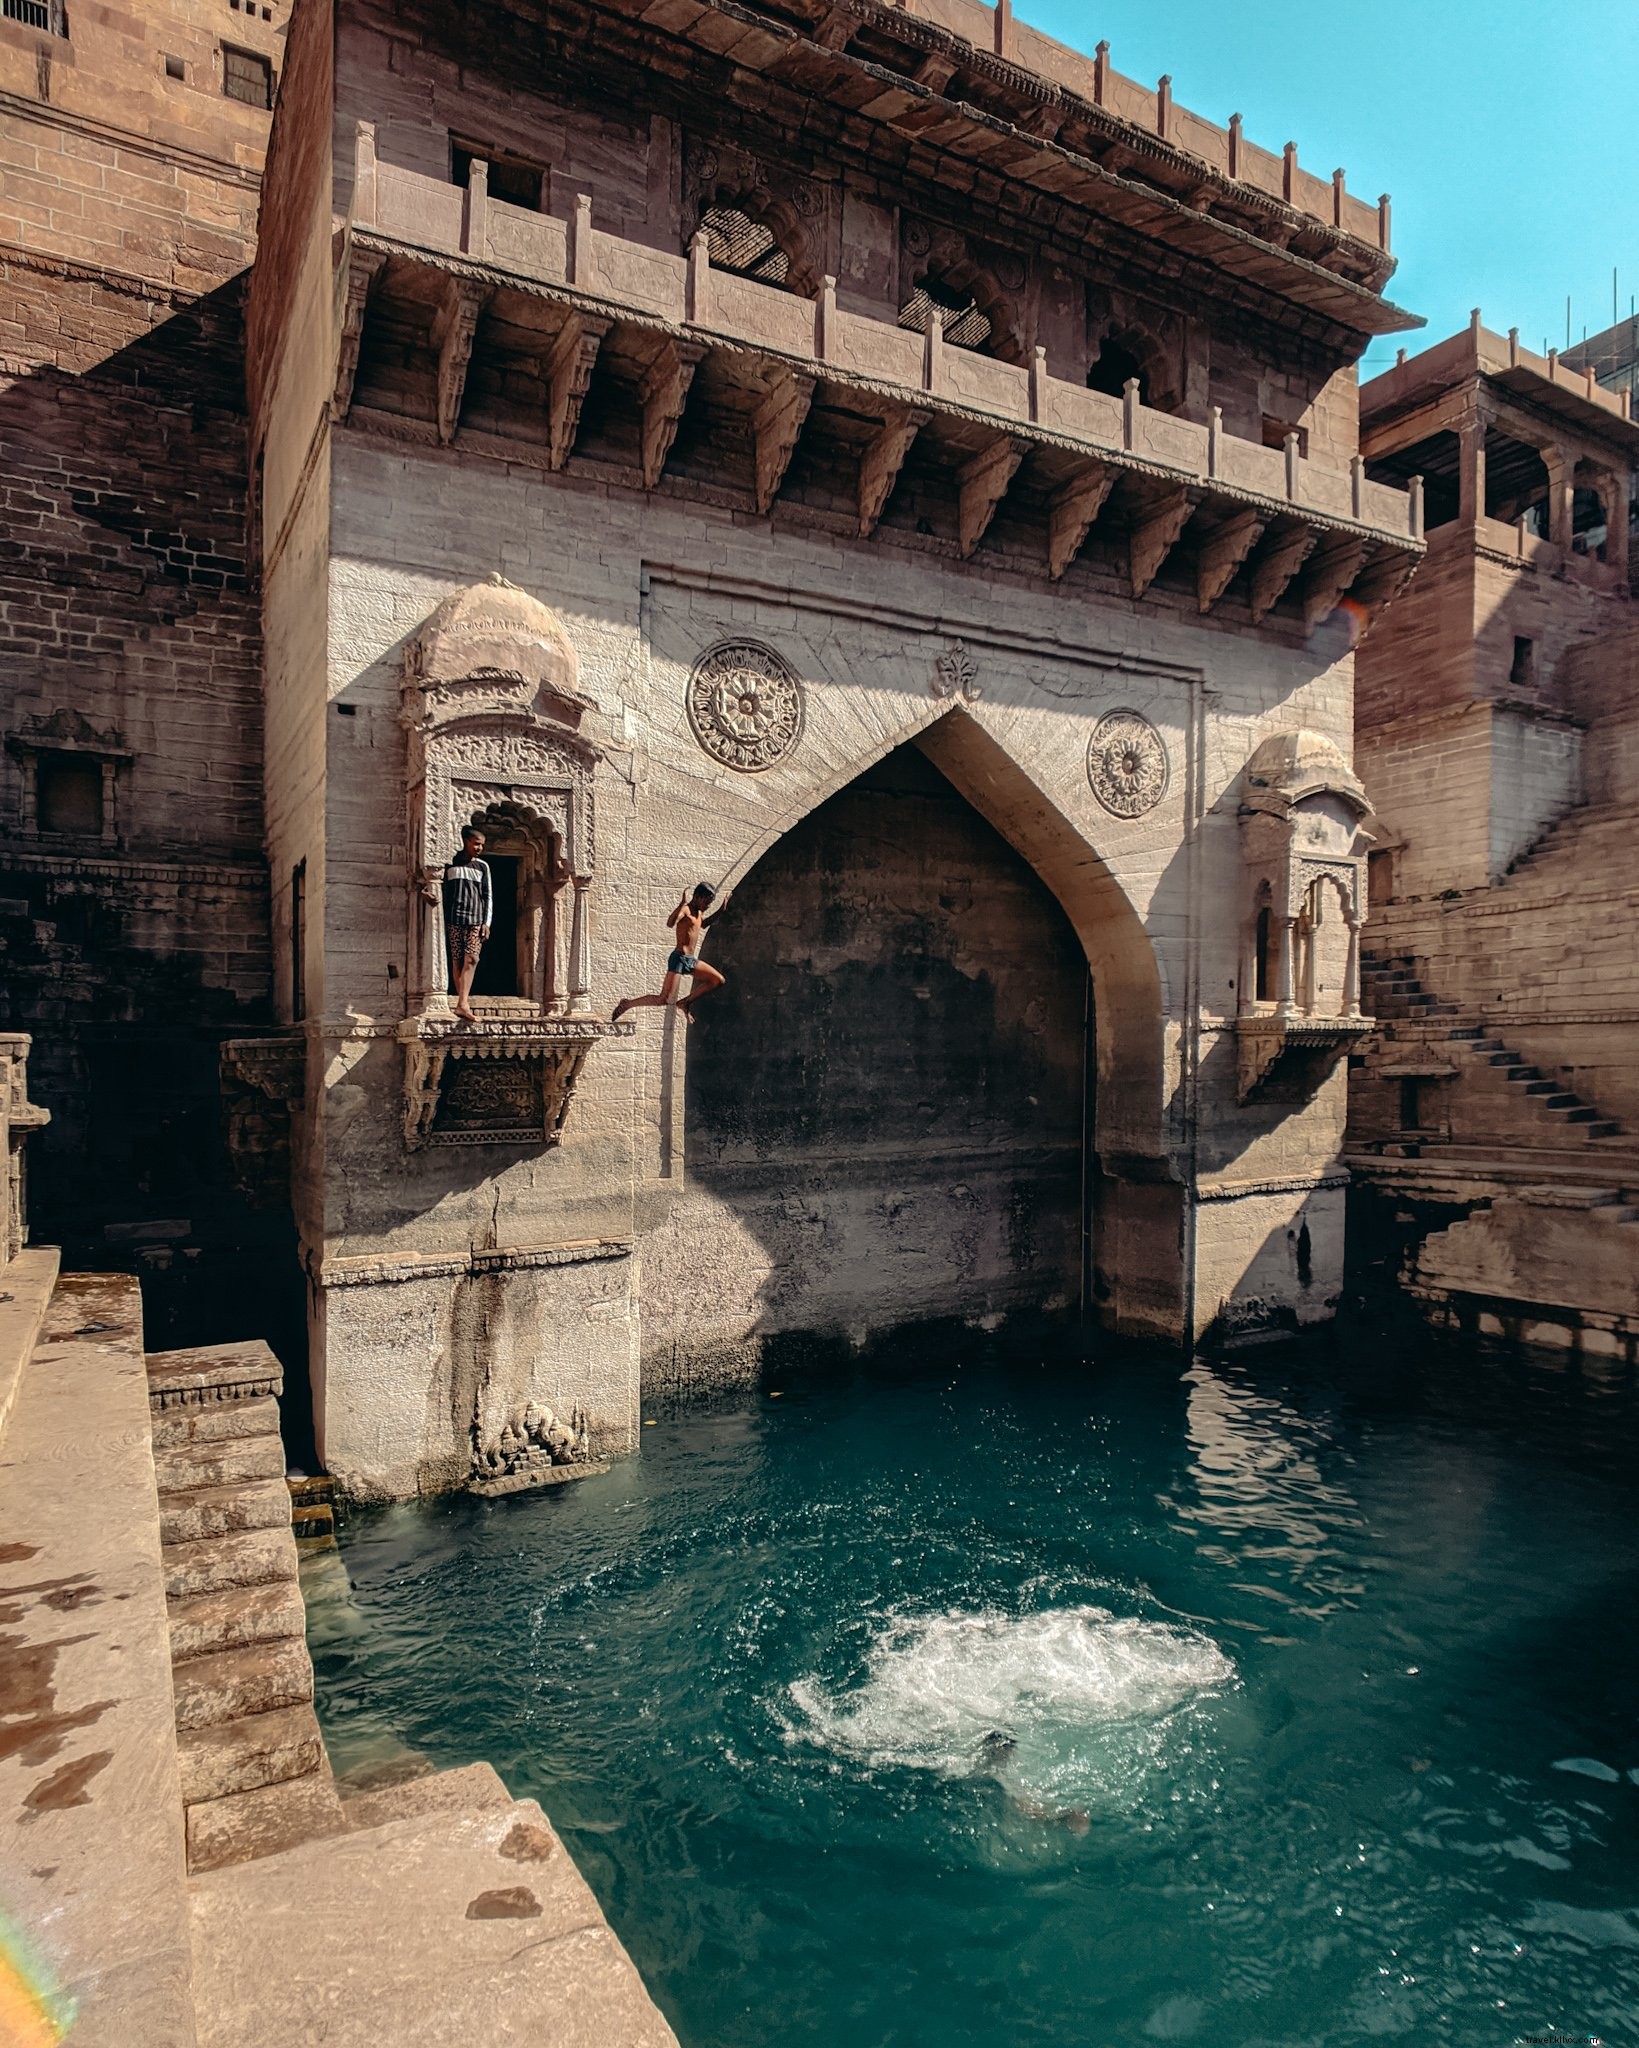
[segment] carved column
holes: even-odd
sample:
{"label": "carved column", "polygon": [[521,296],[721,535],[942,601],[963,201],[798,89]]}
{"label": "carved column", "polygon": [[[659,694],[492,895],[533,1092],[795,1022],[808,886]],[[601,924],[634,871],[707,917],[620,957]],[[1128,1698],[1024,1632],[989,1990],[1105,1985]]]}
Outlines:
{"label": "carved column", "polygon": [[590,887],[590,877],[575,876],[574,881],[574,897],[570,943],[569,990],[569,1014],[586,1014],[589,1009],[591,975],[588,912],[587,900]]}
{"label": "carved column", "polygon": [[1572,544],[1574,503],[1574,465],[1567,451],[1557,445],[1551,445],[1540,451],[1548,474],[1549,538],[1551,543],[1568,551]]}
{"label": "carved column", "polygon": [[1284,915],[1279,919],[1279,940],[1277,956],[1277,981],[1276,992],[1278,1013],[1284,1017],[1291,1015],[1294,1004],[1294,939],[1297,920],[1294,916]]}
{"label": "carved column", "polygon": [[1607,537],[1604,559],[1625,581],[1629,565],[1629,482],[1624,472],[1606,472],[1602,494],[1607,510]]}
{"label": "carved column", "polygon": [[1345,974],[1344,999],[1344,1015],[1352,1019],[1361,1015],[1360,954],[1360,934],[1358,919],[1350,915],[1347,921],[1348,939]]}
{"label": "carved column", "polygon": [[1470,525],[1484,515],[1486,499],[1486,422],[1476,417],[1464,423],[1460,430],[1459,495],[1459,519]]}

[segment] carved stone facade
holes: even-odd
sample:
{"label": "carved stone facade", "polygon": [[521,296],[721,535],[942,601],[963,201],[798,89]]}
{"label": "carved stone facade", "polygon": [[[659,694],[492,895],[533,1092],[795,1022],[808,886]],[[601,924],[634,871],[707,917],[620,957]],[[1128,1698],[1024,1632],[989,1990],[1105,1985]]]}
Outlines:
{"label": "carved stone facade", "polygon": [[[1395,331],[1384,218],[1287,161],[1272,192],[1238,137],[1196,122],[1182,151],[1169,101],[1091,98],[1081,61],[975,7],[963,28],[904,8],[860,17],[801,0],[766,39],[714,3],[668,27],[629,0],[595,0],[590,31],[532,0],[504,0],[481,34],[465,9],[342,0],[334,43],[297,14],[250,314],[267,624],[268,811],[281,1012],[308,1048],[290,1144],[324,1458],[356,1495],[506,1484],[544,1464],[528,1417],[548,1412],[596,1458],[635,1444],[642,1378],[687,1388],[753,1372],[770,1341],[853,1341],[907,1322],[1077,1315],[1170,1342],[1328,1316],[1340,1289],[1342,1077],[1327,1059],[1242,1090],[1235,1048],[1264,1026],[1343,1042],[1354,1023],[1330,949],[1358,908],[1332,869],[1359,858],[1350,806],[1352,636],[1390,601],[1422,553],[1414,495],[1367,479],[1355,458],[1354,364],[1371,335]],[[484,830],[497,903],[468,1022],[451,1015],[437,883],[466,822]],[[700,1008],[604,1024],[617,999],[662,987],[679,893],[707,880],[724,915],[705,942],[727,985]],[[1242,938],[1262,884],[1295,907],[1288,1003],[1247,993]],[[894,53],[942,125],[938,165],[909,163],[880,67]],[[1260,746],[1294,731],[1325,736],[1330,782],[1246,782]],[[1094,168],[1112,137],[1143,156],[1144,184]]]}
{"label": "carved stone facade", "polygon": [[1320,733],[1298,730],[1264,741],[1245,766],[1240,814],[1250,910],[1243,931],[1238,1032],[1240,1097],[1243,1102],[1282,1083],[1307,1093],[1372,1026],[1361,1013],[1360,950],[1365,864],[1372,838],[1366,793],[1335,743]]}

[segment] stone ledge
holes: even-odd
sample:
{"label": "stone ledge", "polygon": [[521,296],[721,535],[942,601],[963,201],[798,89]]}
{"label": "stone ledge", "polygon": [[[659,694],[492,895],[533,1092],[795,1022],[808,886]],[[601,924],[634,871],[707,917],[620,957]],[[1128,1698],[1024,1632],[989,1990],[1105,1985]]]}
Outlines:
{"label": "stone ledge", "polygon": [[311,1277],[324,1289],[384,1284],[485,1273],[553,1267],[630,1257],[634,1248],[630,1240],[588,1240],[535,1248],[505,1248],[447,1256],[390,1256],[329,1259],[308,1267]]}
{"label": "stone ledge", "polygon": [[157,1410],[222,1401],[246,1400],[282,1394],[283,1383],[280,1362],[264,1341],[254,1340],[238,1345],[200,1347],[146,1354],[150,1405]]}
{"label": "stone ledge", "polygon": [[518,1471],[495,1478],[469,1481],[465,1490],[480,1497],[495,1498],[560,1484],[577,1479],[605,1474],[612,1468],[607,1461],[592,1461],[552,1465]]}
{"label": "stone ledge", "polygon": [[58,1276],[60,1254],[54,1249],[25,1250],[0,1269],[0,1438],[4,1435],[25,1364],[31,1354],[43,1324]]}

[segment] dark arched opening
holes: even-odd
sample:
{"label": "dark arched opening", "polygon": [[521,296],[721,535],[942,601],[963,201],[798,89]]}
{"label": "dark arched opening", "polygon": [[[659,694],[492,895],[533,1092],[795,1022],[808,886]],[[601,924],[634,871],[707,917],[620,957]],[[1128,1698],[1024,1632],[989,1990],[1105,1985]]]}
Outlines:
{"label": "dark arched opening", "polygon": [[1140,402],[1148,403],[1150,394],[1144,365],[1133,351],[1115,339],[1106,339],[1088,373],[1087,388],[1118,398],[1123,397],[1128,380],[1138,380]]}
{"label": "dark arched opening", "polygon": [[1094,1067],[1086,956],[1066,913],[1032,868],[914,745],[896,749],[788,830],[744,877],[711,937],[709,957],[729,979],[688,1028],[685,1178],[691,1202],[711,1202],[724,1240],[754,1238],[767,1264],[756,1309],[760,1332],[863,1332],[946,1318],[977,1320],[1022,1311],[1074,1314],[1081,1300],[1093,1146],[1082,1142]]}

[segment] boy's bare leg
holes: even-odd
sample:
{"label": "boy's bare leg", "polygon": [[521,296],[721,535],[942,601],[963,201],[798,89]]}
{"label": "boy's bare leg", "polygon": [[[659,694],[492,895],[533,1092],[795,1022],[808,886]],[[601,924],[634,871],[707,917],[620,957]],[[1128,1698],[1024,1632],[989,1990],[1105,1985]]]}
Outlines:
{"label": "boy's bare leg", "polygon": [[642,1007],[663,1007],[669,1003],[679,984],[680,976],[667,972],[660,993],[623,999],[617,1004],[612,1014],[611,1022],[619,1022],[628,1011]]}
{"label": "boy's bare leg", "polygon": [[454,1014],[457,1018],[468,1021],[476,1021],[476,1014],[471,1007],[471,993],[478,961],[474,960],[458,966],[454,972],[455,1000]]}
{"label": "boy's bare leg", "polygon": [[702,962],[695,967],[691,994],[676,1006],[687,1018],[692,1018],[692,1006],[703,997],[725,986],[726,977],[713,968]]}

